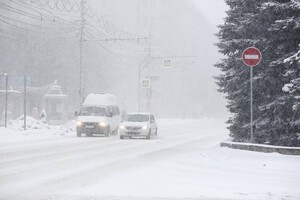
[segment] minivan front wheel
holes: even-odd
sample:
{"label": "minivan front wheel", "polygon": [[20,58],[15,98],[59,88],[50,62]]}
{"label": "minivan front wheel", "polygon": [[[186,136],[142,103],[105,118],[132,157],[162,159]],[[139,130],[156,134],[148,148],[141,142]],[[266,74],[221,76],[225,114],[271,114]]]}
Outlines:
{"label": "minivan front wheel", "polygon": [[106,133],[105,135],[106,137],[110,137],[111,135],[111,130],[109,129]]}

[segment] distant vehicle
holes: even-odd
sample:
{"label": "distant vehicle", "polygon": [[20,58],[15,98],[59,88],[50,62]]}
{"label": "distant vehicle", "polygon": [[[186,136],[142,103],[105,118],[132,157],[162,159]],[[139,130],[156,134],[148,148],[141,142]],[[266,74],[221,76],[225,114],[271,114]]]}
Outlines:
{"label": "distant vehicle", "polygon": [[101,135],[109,137],[113,133],[117,133],[118,127],[120,123],[121,119],[119,108],[117,105],[116,97],[111,94],[94,94],[92,93],[87,96],[83,104],[79,113],[75,112],[77,119],[76,126],[77,136],[80,137],[84,133],[86,136]]}
{"label": "distant vehicle", "polygon": [[153,114],[149,113],[142,113],[138,112],[140,113],[130,113],[126,114],[122,122],[119,127],[119,131],[120,139],[129,138],[144,138],[149,139],[153,137],[151,136],[157,136],[158,127],[154,117]]}

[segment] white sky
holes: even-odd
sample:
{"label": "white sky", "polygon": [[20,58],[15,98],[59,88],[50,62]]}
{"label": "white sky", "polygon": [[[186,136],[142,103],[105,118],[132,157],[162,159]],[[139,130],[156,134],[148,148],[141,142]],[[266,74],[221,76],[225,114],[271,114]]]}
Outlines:
{"label": "white sky", "polygon": [[222,20],[225,16],[225,12],[227,9],[228,8],[224,1],[225,0],[192,0],[200,10],[205,17],[214,25],[222,24],[223,22],[223,20]]}

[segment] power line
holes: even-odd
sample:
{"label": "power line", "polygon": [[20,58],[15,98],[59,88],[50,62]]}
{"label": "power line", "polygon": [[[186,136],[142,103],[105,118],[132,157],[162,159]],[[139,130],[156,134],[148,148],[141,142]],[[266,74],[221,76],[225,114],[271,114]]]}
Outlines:
{"label": "power line", "polygon": [[[41,6],[47,6],[51,9],[56,9],[62,12],[64,11],[68,12],[72,12],[79,13],[81,8],[76,1],[72,4],[70,0],[67,0],[66,4],[65,2],[61,0],[44,0],[45,3],[44,4],[39,0],[32,0],[31,3],[34,3]],[[69,4],[69,8],[67,7]],[[61,6],[63,7],[60,7]]]}
{"label": "power line", "polygon": [[2,22],[10,26],[20,30],[24,31],[28,33],[28,32],[44,35],[57,35],[73,32],[75,30],[77,29],[66,29],[66,31],[62,32],[50,32],[50,33],[48,32],[34,31],[30,29],[24,28],[11,23],[5,20],[0,18],[0,22]]}
{"label": "power line", "polygon": [[[5,16],[0,14],[0,18],[1,17],[7,20],[19,23],[19,24],[23,24],[33,27],[37,28],[41,28],[39,25],[26,22],[14,19],[10,17]],[[53,29],[53,27],[52,27],[44,27],[42,28]],[[71,29],[70,27],[69,29]]]}
{"label": "power line", "polygon": [[42,18],[41,14],[40,16],[35,15],[31,13],[26,12],[12,7],[7,5],[3,3],[0,3],[0,8],[7,10],[11,12],[15,12],[14,13],[29,17],[33,19],[36,19],[41,20]]}
{"label": "power line", "polygon": [[[59,16],[56,16],[52,14],[52,16],[46,15],[40,12],[35,9],[29,8],[25,5],[16,4],[28,10],[34,11],[34,12],[38,14],[34,14],[30,12],[18,9],[11,6],[9,6],[3,3],[0,3],[0,9],[3,9],[10,12],[23,16],[36,20],[41,21],[45,21],[45,20],[53,23],[71,27],[75,27],[74,21],[65,20]],[[16,2],[11,0],[11,2],[16,3],[18,2]],[[59,22],[59,21],[63,21],[64,23]]]}
{"label": "power line", "polygon": [[[70,14],[66,15],[63,13],[62,12],[58,13],[55,14],[47,10],[40,6],[35,6],[34,4],[30,4],[21,0],[15,1],[17,0],[9,0],[12,2],[18,5],[23,7],[24,8],[32,10],[37,12],[41,15],[46,17],[47,18],[53,18],[48,20],[50,21],[57,22],[55,21],[59,20],[70,23],[73,25],[75,24],[73,23],[79,19],[78,16],[71,16]],[[61,15],[68,18],[68,20],[62,18],[58,15]],[[41,10],[49,14],[50,15],[48,15],[39,11]],[[73,21],[70,21],[71,20]]]}
{"label": "power line", "polygon": [[6,39],[16,41],[20,41],[20,40],[13,38],[8,37],[6,36],[0,35],[0,37]]}

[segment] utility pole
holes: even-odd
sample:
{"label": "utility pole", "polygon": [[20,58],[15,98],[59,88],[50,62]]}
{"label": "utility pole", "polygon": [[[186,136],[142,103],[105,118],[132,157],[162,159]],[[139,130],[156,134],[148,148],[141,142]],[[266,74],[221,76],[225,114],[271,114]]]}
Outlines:
{"label": "utility pole", "polygon": [[[152,38],[151,32],[149,32],[148,45],[148,50],[147,54],[143,60],[139,63],[138,72],[138,110],[140,113],[141,109],[141,81],[142,83],[141,78],[141,73],[144,68],[147,67],[148,63],[149,65],[152,59],[151,52],[151,47],[150,43]],[[148,94],[147,97],[147,106],[149,102]]]}
{"label": "utility pole", "polygon": [[[149,33],[148,48],[148,57],[150,60],[152,56],[151,53],[151,42],[152,38],[151,29]],[[149,88],[147,88],[147,104],[146,108],[147,106],[147,111],[150,112],[150,97],[151,99],[150,95],[151,89],[151,84]],[[148,72],[148,77],[149,75],[149,70]]]}
{"label": "utility pole", "polygon": [[80,86],[79,91],[80,99],[83,101],[85,95],[84,80],[84,74],[83,57],[83,46],[84,30],[85,18],[84,20],[85,10],[85,1],[83,0],[81,0],[81,21],[80,44],[80,81]]}

